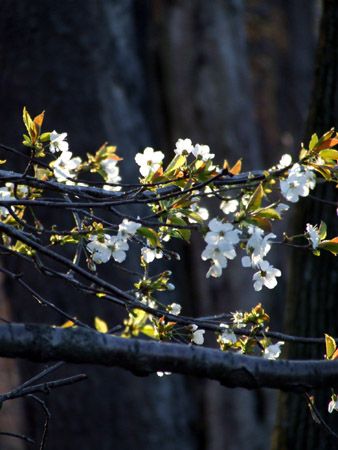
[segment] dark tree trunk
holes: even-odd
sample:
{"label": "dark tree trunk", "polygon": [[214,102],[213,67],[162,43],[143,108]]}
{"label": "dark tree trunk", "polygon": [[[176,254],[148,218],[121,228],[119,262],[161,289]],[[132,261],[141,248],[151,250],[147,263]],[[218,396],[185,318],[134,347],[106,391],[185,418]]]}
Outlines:
{"label": "dark tree trunk", "polygon": [[[286,313],[286,332],[297,335],[308,336],[322,336],[326,333],[336,336],[338,331],[337,326],[337,316],[338,268],[336,259],[331,255],[322,253],[320,259],[294,251],[291,258],[289,285]],[[323,133],[336,124],[337,120],[336,112],[338,56],[338,3],[333,0],[324,0],[317,56],[315,80],[306,133],[306,143],[313,132]],[[273,450],[320,450],[336,448],[337,440],[325,433],[324,429],[315,423],[312,418],[304,397],[285,394],[280,395],[278,420],[272,445]],[[316,223],[323,219],[334,236],[337,229],[337,220],[334,208],[318,202],[307,200],[298,211],[295,221],[296,232],[302,232],[307,222]],[[287,348],[287,357],[292,358],[322,358],[326,350],[321,346],[313,346],[293,345]],[[336,416],[327,414],[327,407],[330,397],[330,390],[315,393],[316,404],[326,420],[337,430],[338,422]],[[333,185],[317,189],[316,195],[327,200],[336,200],[336,194]]]}
{"label": "dark tree trunk", "polygon": [[[132,156],[139,150],[155,141],[148,115],[148,92],[143,64],[141,30],[146,24],[136,16],[135,2],[131,0],[111,1],[86,1],[65,2],[41,1],[28,2],[3,1],[0,22],[0,49],[1,141],[19,147],[23,128],[21,122],[22,107],[26,105],[33,115],[46,108],[47,116],[46,127],[68,132],[72,151],[77,154],[93,151],[107,139],[118,146],[120,154],[124,157],[124,176],[130,180],[138,175]],[[192,419],[199,407],[191,400],[187,380],[175,376],[162,380],[155,376],[140,380],[120,370],[106,370],[82,367],[90,377],[88,382],[51,395],[49,404],[52,416],[48,438],[48,449],[73,449],[75,444],[78,448],[92,450],[98,446],[100,450],[145,448],[150,449],[188,449],[197,447],[192,431]],[[67,289],[59,282],[52,290],[48,283],[25,268],[25,274],[41,293],[69,312],[88,320],[99,314],[111,321],[117,313],[75,291]],[[30,297],[14,286],[8,286],[13,316],[16,320],[41,322],[62,323],[62,319],[38,307]],[[43,415],[30,405],[27,410],[28,434],[37,440],[42,433]],[[37,366],[25,365],[22,373],[24,377],[36,372]],[[48,220],[57,222],[58,218],[49,211]]]}

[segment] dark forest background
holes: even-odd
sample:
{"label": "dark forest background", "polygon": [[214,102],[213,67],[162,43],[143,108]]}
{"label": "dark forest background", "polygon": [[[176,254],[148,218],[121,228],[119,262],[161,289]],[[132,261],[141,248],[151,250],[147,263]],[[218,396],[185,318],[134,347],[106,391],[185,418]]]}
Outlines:
{"label": "dark forest background", "polygon": [[[71,151],[80,155],[96,149],[106,140],[117,146],[124,161],[121,166],[124,179],[131,182],[139,175],[133,156],[148,145],[171,153],[177,138],[190,137],[194,142],[207,143],[219,159],[226,158],[232,162],[243,156],[245,170],[262,168],[277,161],[284,152],[297,155],[300,141],[304,139],[315,70],[315,51],[321,14],[320,2],[313,0],[104,0],[71,0],[64,2],[45,0],[1,0],[0,8],[0,141],[18,148],[22,132],[21,115],[24,104],[33,115],[46,110],[46,128],[68,132]],[[268,391],[231,390],[212,382],[173,375],[164,379],[153,376],[141,379],[119,369],[81,367],[90,377],[88,382],[53,393],[48,401],[52,415],[47,450],[89,449],[206,450],[269,449],[276,416],[276,395]],[[247,309],[261,301],[273,319],[273,328],[282,329],[287,283],[287,276],[272,293],[259,295],[253,291],[250,276],[233,264],[220,280],[205,281],[206,268],[200,260],[201,242],[194,242],[192,248],[181,247],[185,257],[176,270],[176,298],[190,314],[202,315]],[[58,323],[59,318],[39,308],[14,285],[4,280],[0,306],[0,315],[17,321]],[[119,313],[98,304],[88,303],[75,291],[66,290],[61,284],[53,289],[31,272],[32,285],[40,285],[44,295],[77,316],[89,319],[96,315],[108,318]],[[37,439],[41,434],[43,417],[40,410],[28,403],[12,402],[0,414],[0,429],[25,432]],[[274,448],[310,449],[318,434],[303,399],[300,403],[305,411],[302,424],[312,437],[294,444],[295,435],[282,410],[279,414],[286,441]],[[7,360],[0,363],[0,388],[5,391],[38,369],[34,364],[18,364]],[[25,443],[0,436],[0,447],[9,450],[25,449]],[[286,255],[280,254],[274,262],[287,273]],[[326,129],[334,125],[331,117],[317,127]],[[329,448],[325,438],[315,448]],[[79,368],[67,366],[66,374]],[[334,1],[326,1],[327,6],[334,7]]]}

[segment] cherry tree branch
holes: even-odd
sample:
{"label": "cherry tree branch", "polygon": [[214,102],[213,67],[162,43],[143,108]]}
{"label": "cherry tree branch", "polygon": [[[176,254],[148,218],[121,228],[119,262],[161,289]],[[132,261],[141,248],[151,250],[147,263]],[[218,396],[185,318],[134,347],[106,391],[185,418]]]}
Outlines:
{"label": "cherry tree branch", "polygon": [[243,355],[202,347],[135,339],[125,339],[80,328],[65,329],[33,324],[7,324],[0,326],[0,356],[26,359],[37,362],[58,361],[93,364],[127,369],[137,375],[147,375],[160,371],[166,371],[216,380],[227,387],[242,387],[250,389],[265,387],[291,391],[303,392],[324,387],[338,387],[338,361],[289,361],[285,360],[271,361],[262,358]]}

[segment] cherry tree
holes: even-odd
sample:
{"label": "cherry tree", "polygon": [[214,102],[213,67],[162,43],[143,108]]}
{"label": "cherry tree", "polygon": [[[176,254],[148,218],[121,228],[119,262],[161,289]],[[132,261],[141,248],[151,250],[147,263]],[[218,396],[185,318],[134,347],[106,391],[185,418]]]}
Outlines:
{"label": "cherry tree", "polygon": [[[93,299],[121,309],[125,313],[122,321],[107,321],[95,315],[89,324],[43,296],[26,281],[24,273],[14,272],[5,264],[0,271],[17,283],[42,306],[57,311],[61,321],[52,325],[7,323],[0,326],[1,356],[20,358],[43,362],[58,362],[14,390],[1,396],[1,402],[23,396],[32,396],[46,411],[46,423],[40,447],[44,447],[50,413],[37,393],[84,380],[83,374],[41,383],[41,378],[57,369],[60,363],[88,363],[122,367],[138,375],[156,374],[161,377],[179,373],[217,380],[226,386],[250,388],[269,387],[291,391],[304,392],[315,418],[326,425],[309,392],[320,387],[333,388],[328,398],[329,413],[338,409],[336,390],[338,368],[335,360],[338,355],[335,339],[327,335],[320,338],[288,335],[269,329],[269,316],[260,303],[249,311],[225,312],[217,316],[189,317],[175,294],[171,270],[161,268],[168,264],[178,270],[182,257],[174,246],[177,239],[189,243],[192,234],[199,235],[205,246],[200,256],[206,263],[205,278],[226,276],[226,267],[236,258],[241,258],[243,270],[252,272],[252,290],[274,289],[283,273],[266,259],[283,244],[309,253],[308,257],[318,257],[323,252],[338,254],[338,238],[324,223],[306,224],[294,234],[273,232],[275,223],[282,220],[292,206],[311,193],[317,184],[337,183],[338,136],[333,128],[322,136],[313,135],[308,145],[301,145],[298,161],[285,154],[273,167],[242,173],[242,161],[216,163],[214,155],[208,145],[196,143],[187,138],[177,140],[169,162],[162,151],[148,147],[134,157],[141,177],[132,184],[123,183],[119,170],[124,161],[117,148],[106,143],[82,160],[69,149],[66,132],[43,131],[44,112],[33,118],[24,107],[23,116],[25,131],[22,150],[0,145],[7,157],[1,161],[0,216],[1,250],[7,261],[15,258],[31,265],[51,283],[65,283]],[[326,358],[321,361],[290,361],[282,358],[284,342],[323,343]],[[69,226],[40,220],[40,210],[58,209]],[[9,170],[12,157],[26,160],[25,168],[20,174]],[[219,215],[210,216],[209,205],[218,206]],[[109,267],[109,278],[100,270],[104,265]],[[128,256],[131,249],[138,258],[137,263]],[[160,272],[157,263],[162,260]],[[119,282],[119,273],[125,274]]]}

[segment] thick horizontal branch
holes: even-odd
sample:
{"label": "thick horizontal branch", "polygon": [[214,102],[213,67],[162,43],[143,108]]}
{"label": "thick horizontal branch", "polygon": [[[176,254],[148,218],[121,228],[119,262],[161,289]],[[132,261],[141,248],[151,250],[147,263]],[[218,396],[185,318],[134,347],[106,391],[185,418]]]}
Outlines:
{"label": "thick horizontal branch", "polygon": [[0,326],[0,356],[25,359],[38,362],[56,361],[60,360],[71,363],[86,363],[127,369],[137,375],[146,375],[159,371],[166,371],[216,380],[228,387],[241,387],[252,389],[263,387],[302,392],[323,387],[338,387],[338,361],[271,361],[261,358],[242,355],[196,346],[135,339],[125,339],[79,328],[68,329],[56,328],[44,325],[20,324],[7,324]]}

